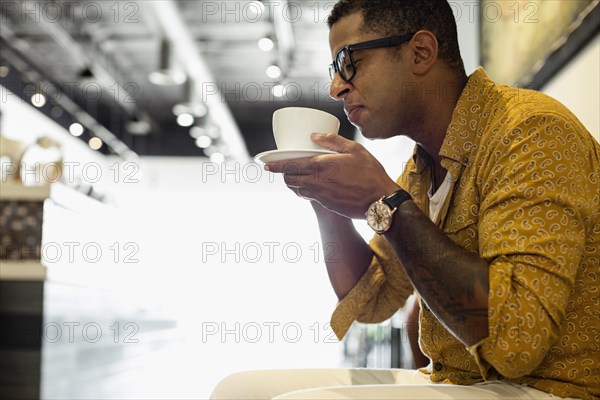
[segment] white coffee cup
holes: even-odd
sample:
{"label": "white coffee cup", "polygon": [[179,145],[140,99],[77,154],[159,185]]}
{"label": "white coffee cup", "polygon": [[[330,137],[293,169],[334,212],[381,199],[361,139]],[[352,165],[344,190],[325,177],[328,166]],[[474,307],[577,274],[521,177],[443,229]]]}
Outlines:
{"label": "white coffee cup", "polygon": [[311,133],[338,133],[340,124],[339,119],[333,115],[317,109],[297,107],[287,107],[275,111],[273,115],[273,121],[272,121],[274,137],[278,150],[287,150],[324,149],[311,141]]}

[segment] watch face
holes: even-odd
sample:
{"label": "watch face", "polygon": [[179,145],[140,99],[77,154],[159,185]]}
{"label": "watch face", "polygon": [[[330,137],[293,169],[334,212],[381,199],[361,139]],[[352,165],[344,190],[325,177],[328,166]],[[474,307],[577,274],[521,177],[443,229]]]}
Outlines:
{"label": "watch face", "polygon": [[378,233],[382,233],[388,230],[391,224],[392,218],[392,213],[389,207],[380,201],[377,201],[370,206],[366,214],[366,219],[369,226]]}

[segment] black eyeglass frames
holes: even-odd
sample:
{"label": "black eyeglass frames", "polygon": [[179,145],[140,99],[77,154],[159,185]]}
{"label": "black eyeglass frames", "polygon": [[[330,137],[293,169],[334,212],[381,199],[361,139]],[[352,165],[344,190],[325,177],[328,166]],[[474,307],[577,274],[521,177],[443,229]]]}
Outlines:
{"label": "black eyeglass frames", "polygon": [[409,41],[414,35],[414,33],[405,35],[389,37],[367,41],[359,43],[344,46],[336,55],[333,62],[329,67],[329,74],[331,79],[334,80],[335,73],[339,73],[341,78],[346,82],[350,82],[355,77],[356,69],[353,58],[352,53],[357,50],[371,49],[396,46]]}

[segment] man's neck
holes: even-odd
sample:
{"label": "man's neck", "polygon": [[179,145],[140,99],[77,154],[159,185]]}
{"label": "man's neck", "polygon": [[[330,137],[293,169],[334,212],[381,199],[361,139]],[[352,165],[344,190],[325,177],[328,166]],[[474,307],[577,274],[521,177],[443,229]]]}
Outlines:
{"label": "man's neck", "polygon": [[463,75],[462,77],[454,77],[440,80],[440,87],[439,91],[436,95],[435,101],[423,101],[424,117],[422,121],[420,132],[415,138],[432,159],[434,166],[434,180],[436,188],[442,183],[447,171],[441,165],[441,157],[439,153],[445,139],[447,129],[452,119],[452,115],[461,94],[469,78]]}

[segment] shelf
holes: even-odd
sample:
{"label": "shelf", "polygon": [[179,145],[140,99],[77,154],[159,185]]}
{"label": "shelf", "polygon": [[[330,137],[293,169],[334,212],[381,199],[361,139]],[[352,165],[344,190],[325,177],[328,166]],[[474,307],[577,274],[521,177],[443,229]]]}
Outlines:
{"label": "shelf", "polygon": [[0,280],[5,281],[13,280],[26,281],[45,281],[47,274],[47,269],[38,262],[32,261],[26,261],[22,262],[18,261],[0,261]]}
{"label": "shelf", "polygon": [[36,186],[27,186],[10,182],[0,182],[0,200],[9,200],[32,201],[42,201],[49,197],[50,193],[50,185]]}

